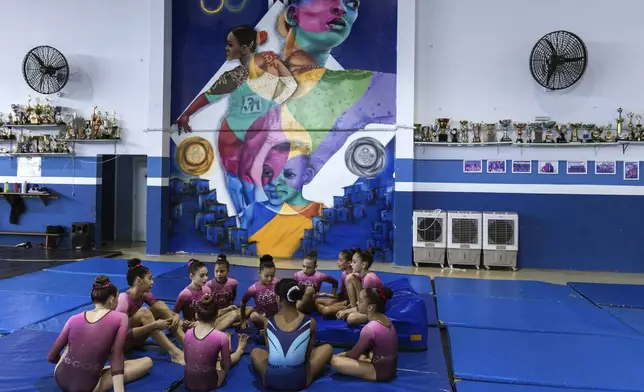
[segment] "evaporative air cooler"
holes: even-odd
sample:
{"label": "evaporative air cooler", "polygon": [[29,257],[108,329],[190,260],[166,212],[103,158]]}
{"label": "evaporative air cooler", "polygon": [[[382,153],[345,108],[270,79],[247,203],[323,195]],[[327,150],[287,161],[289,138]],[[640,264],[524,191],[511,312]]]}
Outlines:
{"label": "evaporative air cooler", "polygon": [[439,210],[435,210],[427,211],[423,210],[413,211],[413,230],[414,234],[413,243],[413,250],[414,264],[417,266],[424,264],[437,264],[444,267],[446,252],[446,226],[447,216],[446,212]]}
{"label": "evaporative air cooler", "polygon": [[518,241],[519,235],[518,216],[516,213],[508,212],[483,212],[483,264],[488,269],[491,267],[506,267],[517,270]]}
{"label": "evaporative air cooler", "polygon": [[450,267],[457,266],[474,266],[479,270],[481,263],[483,238],[482,229],[482,212],[456,211],[449,211],[447,214],[447,263]]}

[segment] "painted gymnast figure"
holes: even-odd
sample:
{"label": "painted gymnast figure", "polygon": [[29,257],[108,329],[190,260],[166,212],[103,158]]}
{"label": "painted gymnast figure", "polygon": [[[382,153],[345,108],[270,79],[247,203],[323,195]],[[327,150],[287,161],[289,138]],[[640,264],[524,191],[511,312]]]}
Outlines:
{"label": "painted gymnast figure", "polygon": [[[54,375],[57,384],[64,392],[106,392],[112,389],[116,392],[124,392],[124,384],[135,381],[148,373],[152,366],[152,359],[145,357],[127,361],[124,360],[124,348],[128,331],[128,319],[126,315],[113,311],[117,305],[118,290],[106,276],[97,276],[94,282],[91,293],[91,299],[94,305],[94,309],[72,316],[66,323],[48,355],[48,361],[56,365]],[[104,366],[109,358],[110,366]]]}
{"label": "painted gymnast figure", "polygon": [[298,311],[295,303],[303,297],[303,292],[294,279],[283,279],[276,284],[277,298],[280,309],[276,315],[267,319],[265,325],[268,351],[256,347],[250,354],[252,366],[266,388],[283,391],[295,391],[304,389],[323,373],[325,366],[333,355],[332,347],[327,344],[315,348],[315,340],[316,324],[314,319]]}
{"label": "painted gymnast figure", "polygon": [[353,273],[346,278],[347,295],[349,300],[349,308],[337,312],[337,319],[345,319],[349,325],[357,325],[365,323],[368,321],[366,314],[357,310],[357,300],[361,291],[366,288],[373,288],[380,289],[385,287],[382,281],[374,272],[369,270],[373,263],[373,257],[370,252],[363,250],[357,249],[353,255],[351,264]]}
{"label": "painted gymnast figure", "polygon": [[[318,256],[317,252],[313,251],[306,255],[303,260],[302,269],[294,274],[294,278],[304,293],[303,297],[297,304],[298,310],[303,313],[309,314],[316,310],[316,298],[335,298],[338,287],[338,281],[331,276],[316,270],[317,266]],[[320,293],[321,285],[325,282],[332,284],[332,291],[330,294],[326,293]]]}
{"label": "painted gymnast figure", "polygon": [[[120,294],[118,298],[118,304],[116,311],[127,314],[131,330],[131,334],[126,346],[126,350],[143,345],[147,338],[151,337],[165,350],[169,353],[173,362],[184,365],[184,359],[183,352],[170,341],[163,331],[168,328],[183,345],[184,335],[179,315],[171,311],[166,304],[158,300],[150,293],[153,283],[152,275],[149,269],[143,265],[140,259],[134,258],[128,261],[128,270],[126,276],[129,287],[127,291]],[[141,307],[145,302],[150,308]]]}
{"label": "painted gymnast figure", "polygon": [[359,339],[352,350],[333,356],[331,363],[332,368],[337,372],[344,375],[356,377],[370,381],[388,381],[396,377],[398,354],[398,339],[396,331],[390,319],[384,314],[386,301],[393,295],[389,288],[371,288],[361,290],[356,308],[367,317],[368,323],[361,331]]}
{"label": "painted gymnast figure", "polygon": [[[259,274],[260,280],[249,287],[241,300],[240,307],[240,317],[241,315],[240,329],[243,330],[248,327],[248,319],[256,327],[263,330],[267,320],[277,314],[279,309],[276,297],[275,287],[278,281],[275,277],[275,272],[276,268],[274,262],[265,258],[266,255],[261,257],[266,260],[260,261]],[[255,308],[248,313],[246,304],[252,297],[255,302]]]}
{"label": "painted gymnast figure", "polygon": [[[240,310],[234,303],[237,293],[237,289],[239,284],[237,280],[229,277],[230,266],[225,254],[219,254],[214,266],[215,278],[207,282],[206,285],[210,290],[218,310],[216,325],[217,330],[223,331],[239,323],[241,319]],[[247,308],[247,312],[252,309]]]}
{"label": "painted gymnast figure", "polygon": [[179,294],[172,312],[183,315],[183,329],[186,330],[193,328],[196,322],[196,306],[204,295],[211,293],[211,289],[207,286],[208,280],[208,269],[204,263],[195,259],[190,259],[188,262],[189,276],[192,282],[183,290]]}
{"label": "painted gymnast figure", "polygon": [[348,304],[347,285],[346,281],[347,276],[351,275],[353,271],[351,265],[354,250],[345,249],[340,252],[336,263],[339,270],[343,270],[341,277],[341,285],[340,290],[335,297],[320,297],[316,298],[315,304],[318,312],[325,318],[336,318],[338,312],[346,309]]}
{"label": "painted gymnast figure", "polygon": [[184,371],[184,386],[191,391],[209,391],[220,387],[223,383],[229,369],[238,363],[244,351],[248,339],[247,335],[240,334],[236,351],[231,356],[231,344],[229,335],[216,329],[219,309],[215,300],[211,295],[204,295],[197,304],[196,309],[198,322],[195,327],[186,332],[185,344],[184,348],[186,365]]}

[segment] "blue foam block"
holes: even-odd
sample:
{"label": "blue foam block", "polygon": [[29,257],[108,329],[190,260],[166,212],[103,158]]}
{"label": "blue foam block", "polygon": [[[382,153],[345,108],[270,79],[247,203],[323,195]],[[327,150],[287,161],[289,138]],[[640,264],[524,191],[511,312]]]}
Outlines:
{"label": "blue foam block", "polygon": [[[26,327],[29,329],[44,332],[60,333],[71,316],[94,309],[94,304],[86,304],[74,309],[69,307],[64,311],[56,315],[31,323]],[[85,299],[85,303],[90,299],[86,297]],[[71,297],[62,297],[66,299]]]}
{"label": "blue foam block", "polygon": [[481,297],[458,295],[439,295],[437,300],[440,321],[449,327],[456,326],[508,330],[542,332],[587,334],[596,335],[638,337],[637,333],[608,313],[587,301],[565,301],[559,302],[532,300],[499,298]]}
{"label": "blue foam block", "polygon": [[425,309],[427,317],[428,326],[433,327],[438,326],[439,322],[437,313],[437,309],[435,297],[433,294],[419,294],[423,300],[425,304]]}
{"label": "blue foam block", "polygon": [[644,377],[641,372],[641,359],[644,355],[644,340],[593,335],[578,335],[508,331],[454,327],[448,329],[451,349],[454,375],[464,380],[520,384],[584,389],[595,389],[617,391],[644,391]]}
{"label": "blue foam block", "polygon": [[615,317],[631,328],[636,331],[640,334],[644,335],[644,310],[637,309],[615,308],[608,308],[604,310],[609,312]]}
{"label": "blue foam block", "polygon": [[87,303],[91,300],[88,295],[82,297],[78,296],[68,296],[44,294],[23,293],[8,291],[2,291],[0,294],[0,333],[9,333],[50,318],[65,312],[70,309],[79,307]]}
{"label": "blue foam block", "polygon": [[497,280],[479,279],[435,277],[434,282],[437,296],[454,295],[465,295],[487,297],[491,297],[556,301],[560,301],[572,299],[581,299],[581,296],[569,287],[565,285],[560,285],[536,281],[508,280]]}
{"label": "blue foam block", "polygon": [[[95,276],[100,275],[106,275],[110,276],[121,275],[125,276],[127,272],[127,259],[105,258],[99,258],[97,257],[66,264],[51,268],[46,271],[50,271],[66,273],[87,274]],[[184,263],[170,262],[148,261],[143,261],[144,265],[151,270],[154,277],[158,276],[176,269],[184,267]]]}
{"label": "blue foam block", "polygon": [[[51,294],[74,296],[82,296],[89,298],[95,277],[90,275],[70,274],[59,273],[48,271],[42,271],[3,280],[0,281],[0,290],[24,293]],[[128,287],[125,277],[121,276],[114,276],[110,279],[121,291]]]}
{"label": "blue foam block", "polygon": [[[366,392],[376,390],[380,392],[401,392],[405,391],[420,392],[444,392],[451,391],[450,383],[446,375],[438,375],[415,372],[399,371],[396,379],[390,382],[376,384],[334,374],[327,368],[326,374],[314,382],[306,391],[326,392],[330,390],[350,390],[358,392]],[[269,391],[262,387],[259,379],[251,368],[249,356],[245,355],[236,366],[231,369],[223,386],[216,391]],[[181,387],[177,390],[185,392],[185,388]]]}
{"label": "blue foam block", "polygon": [[[47,355],[55,340],[58,335],[53,333],[29,330],[21,330],[0,339],[0,361],[3,365],[0,374],[0,392],[31,392],[35,391],[60,392],[54,380],[54,365],[47,362]],[[183,367],[164,360],[167,356],[153,352],[138,352],[128,357],[140,357],[145,355],[152,357],[154,364],[151,374],[137,381],[126,386],[126,391],[162,391],[172,382],[183,374]]]}
{"label": "blue foam block", "polygon": [[609,284],[570,282],[568,284],[591,301],[599,306],[634,308],[644,309],[644,285]]}
{"label": "blue foam block", "polygon": [[456,382],[456,388],[457,392],[537,392],[592,392],[588,389],[575,389],[573,390],[564,388],[537,386],[531,386],[511,384],[503,384],[482,382],[462,381]]}

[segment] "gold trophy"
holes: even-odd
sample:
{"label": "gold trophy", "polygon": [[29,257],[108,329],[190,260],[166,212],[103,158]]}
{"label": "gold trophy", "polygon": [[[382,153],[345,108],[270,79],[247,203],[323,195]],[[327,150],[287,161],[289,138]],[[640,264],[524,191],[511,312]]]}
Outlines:
{"label": "gold trophy", "polygon": [[637,122],[636,127],[636,140],[641,142],[644,137],[644,135],[642,135],[642,132],[641,115],[637,115],[636,118]]}
{"label": "gold trophy", "polygon": [[448,137],[447,130],[451,122],[449,118],[438,118],[437,121],[439,127],[438,142],[446,142],[448,141]]}
{"label": "gold trophy", "polygon": [[495,123],[488,123],[486,124],[487,132],[487,141],[485,141],[489,143],[493,143],[497,142],[497,137],[496,133],[497,127]]}
{"label": "gold trophy", "polygon": [[603,131],[603,127],[598,127],[594,124],[587,124],[588,130],[590,133],[591,138],[590,142],[597,143],[603,142],[602,135]]}
{"label": "gold trophy", "polygon": [[544,142],[549,143],[554,143],[553,134],[553,130],[557,122],[553,121],[548,121],[543,124],[543,126],[546,130],[546,134],[544,138]]}
{"label": "gold trophy", "polygon": [[623,125],[624,119],[622,116],[623,109],[622,108],[618,108],[617,110],[618,114],[618,118],[616,119],[617,123],[617,134],[619,138],[622,138],[623,136]]}
{"label": "gold trophy", "polygon": [[568,142],[566,138],[566,136],[567,126],[563,124],[557,124],[556,128],[558,135],[557,140],[556,138],[556,143],[566,143]]}
{"label": "gold trophy", "polygon": [[422,136],[421,132],[422,132],[421,124],[414,124],[414,142],[421,142],[422,140]]}
{"label": "gold trophy", "polygon": [[525,123],[516,123],[515,126],[517,135],[516,139],[516,143],[524,143],[523,136],[524,131],[527,126],[527,124]]}
{"label": "gold trophy", "polygon": [[528,143],[539,143],[543,142],[543,140],[542,131],[543,127],[541,123],[530,123],[528,127],[529,131],[528,139]]}
{"label": "gold trophy", "polygon": [[571,123],[573,124],[569,124],[569,125],[571,129],[571,136],[570,143],[580,143],[580,141],[578,133],[582,125],[581,123]]}
{"label": "gold trophy", "polygon": [[628,125],[627,126],[628,132],[627,136],[627,140],[631,141],[636,140],[635,129],[633,122],[634,113],[630,112],[627,115],[629,119]]}
{"label": "gold trophy", "polygon": [[422,126],[421,128],[420,141],[423,142],[430,142],[431,140],[431,136],[430,127],[428,126]]}
{"label": "gold trophy", "polygon": [[502,139],[501,137],[501,142],[510,142],[513,140],[509,137],[508,132],[508,128],[512,123],[513,122],[509,119],[505,119],[498,121],[501,126],[503,130]]}
{"label": "gold trophy", "polygon": [[[605,128],[606,131],[605,135],[603,137],[603,141],[610,142],[615,142],[617,139],[618,135],[612,133],[612,124],[609,123]],[[602,132],[604,129],[604,128],[602,128]]]}
{"label": "gold trophy", "polygon": [[460,122],[461,128],[460,133],[461,131],[461,143],[469,143],[469,121],[465,120],[461,120]]}
{"label": "gold trophy", "polygon": [[472,124],[473,138],[473,142],[476,143],[481,143],[480,132],[481,134],[481,129],[483,125],[482,123],[478,123],[476,124]]}

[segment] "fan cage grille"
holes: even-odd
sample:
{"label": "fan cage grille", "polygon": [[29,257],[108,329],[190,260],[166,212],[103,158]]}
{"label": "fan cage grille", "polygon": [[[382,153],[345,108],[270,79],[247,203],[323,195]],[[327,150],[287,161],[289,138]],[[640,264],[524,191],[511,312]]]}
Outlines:
{"label": "fan cage grille", "polygon": [[443,230],[442,231],[443,223],[443,218],[422,217],[418,217],[416,221],[416,236],[417,242],[442,242]]}
{"label": "fan cage grille", "polygon": [[[587,67],[588,57],[587,49],[580,37],[570,32],[561,30],[549,33],[543,37],[535,44],[530,57],[530,66],[531,72],[534,78],[541,86],[551,90],[559,90],[567,88],[573,85],[579,81],[583,75]],[[556,59],[557,63],[556,69],[549,78],[549,72],[550,64]]]}
{"label": "fan cage grille", "polygon": [[477,244],[479,239],[478,220],[471,218],[453,218],[451,221],[452,231],[451,229],[452,242],[456,244]]}
{"label": "fan cage grille", "polygon": [[489,219],[487,224],[488,228],[488,240],[490,245],[503,246],[515,246],[515,241],[514,235],[515,231],[515,221],[507,219]]}

